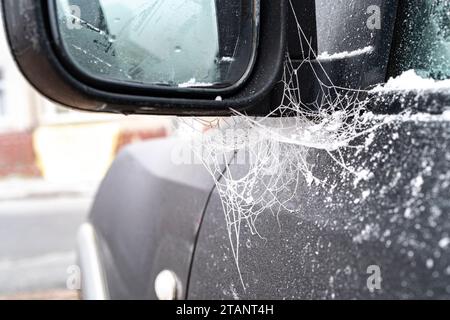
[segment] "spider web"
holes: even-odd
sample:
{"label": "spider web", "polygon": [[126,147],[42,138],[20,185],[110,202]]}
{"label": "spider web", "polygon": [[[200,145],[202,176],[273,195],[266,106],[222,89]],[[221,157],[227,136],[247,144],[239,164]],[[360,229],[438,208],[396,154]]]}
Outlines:
{"label": "spider web", "polygon": [[[308,155],[312,149],[325,150],[332,159],[350,173],[356,176],[364,174],[365,170],[359,172],[346,163],[343,156],[343,149],[358,146],[348,144],[360,136],[366,135],[386,123],[385,119],[375,119],[366,107],[371,101],[365,90],[353,89],[335,86],[320,62],[296,17],[298,33],[302,54],[302,58],[299,63],[286,56],[282,81],[283,95],[280,105],[268,115],[262,118],[250,117],[235,111],[235,116],[225,119],[195,119],[194,121],[209,129],[207,133],[194,129],[195,143],[192,149],[213,178],[222,204],[230,245],[243,288],[246,289],[240,266],[241,230],[248,227],[252,235],[262,237],[256,226],[256,222],[261,215],[270,213],[277,217],[282,213],[299,213],[288,204],[298,195],[299,184],[302,179],[309,185],[317,184],[327,188],[327,182],[316,177],[312,172],[312,164],[308,162]],[[312,70],[319,88],[318,94],[313,101],[304,101],[299,88],[299,72],[305,68]],[[232,167],[237,164],[246,169],[236,172]],[[196,126],[186,120],[179,120],[192,128]],[[318,71],[324,75],[319,77]]]}

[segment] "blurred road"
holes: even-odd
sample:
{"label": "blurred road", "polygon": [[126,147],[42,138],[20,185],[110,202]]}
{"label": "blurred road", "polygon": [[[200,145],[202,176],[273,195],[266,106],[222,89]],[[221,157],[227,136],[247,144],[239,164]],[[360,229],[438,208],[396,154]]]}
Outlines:
{"label": "blurred road", "polygon": [[57,196],[38,198],[30,198],[0,201],[0,297],[29,294],[51,290],[62,290],[66,288],[67,268],[75,263],[75,249],[77,228],[86,220],[93,196],[83,196]]}

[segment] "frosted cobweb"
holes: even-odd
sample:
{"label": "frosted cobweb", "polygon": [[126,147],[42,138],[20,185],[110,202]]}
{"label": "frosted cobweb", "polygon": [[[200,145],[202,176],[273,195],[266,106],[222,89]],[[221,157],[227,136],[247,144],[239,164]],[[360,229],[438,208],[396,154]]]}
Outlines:
{"label": "frosted cobweb", "polygon": [[[195,153],[214,179],[217,191],[220,197],[232,252],[240,277],[243,289],[245,286],[240,269],[241,230],[248,227],[254,236],[265,237],[257,231],[256,222],[262,214],[271,214],[278,218],[281,212],[294,214],[299,213],[288,203],[298,196],[299,180],[304,179],[308,185],[316,184],[325,187],[327,182],[315,177],[312,171],[312,166],[308,161],[308,155],[312,149],[324,150],[334,161],[356,177],[366,172],[359,172],[346,163],[343,156],[343,149],[358,147],[350,144],[358,137],[368,134],[386,123],[385,119],[375,119],[367,110],[367,106],[371,101],[365,90],[345,88],[334,85],[321,63],[297,20],[298,34],[302,52],[302,59],[296,63],[287,55],[282,80],[283,96],[279,106],[264,118],[251,117],[235,112],[234,117],[218,119],[195,119],[196,124],[201,124],[202,130],[195,130],[198,143],[193,144]],[[313,101],[304,101],[299,88],[299,69],[310,68],[314,74],[320,90]],[[232,164],[242,165],[245,169],[238,172],[232,168]],[[184,119],[180,121],[194,129],[195,124]],[[318,76],[317,69],[326,76]],[[205,126],[209,129],[207,133],[203,133]]]}

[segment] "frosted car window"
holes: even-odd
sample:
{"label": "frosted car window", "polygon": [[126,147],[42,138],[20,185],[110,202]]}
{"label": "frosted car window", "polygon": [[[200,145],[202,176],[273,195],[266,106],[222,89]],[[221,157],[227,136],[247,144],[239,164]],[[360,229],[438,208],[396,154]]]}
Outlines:
{"label": "frosted car window", "polygon": [[410,0],[406,0],[401,8],[401,23],[398,36],[400,37],[399,46],[395,52],[396,68],[397,74],[410,69],[415,69],[417,74],[423,77],[429,77],[441,80],[450,78],[450,0],[426,0],[422,1]]}
{"label": "frosted car window", "polygon": [[90,76],[106,80],[144,84],[181,87],[225,87],[233,85],[244,77],[252,63],[253,56],[256,52],[254,22],[254,0],[231,1],[227,0],[126,0],[55,0],[58,11],[57,24],[60,42],[68,60],[78,69]]}

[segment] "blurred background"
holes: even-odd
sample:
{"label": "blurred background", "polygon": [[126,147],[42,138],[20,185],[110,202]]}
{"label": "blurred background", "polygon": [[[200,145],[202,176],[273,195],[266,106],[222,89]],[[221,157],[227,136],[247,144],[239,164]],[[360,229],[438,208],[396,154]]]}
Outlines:
{"label": "blurred background", "polygon": [[6,43],[2,22],[0,16],[0,299],[77,299],[77,292],[68,290],[66,284],[71,271],[70,267],[76,264],[75,247],[77,229],[86,219],[98,185],[117,153],[126,145],[140,141],[165,137],[172,132],[172,119],[162,117],[137,117],[83,113],[60,108],[40,95],[27,84],[15,66]]}

